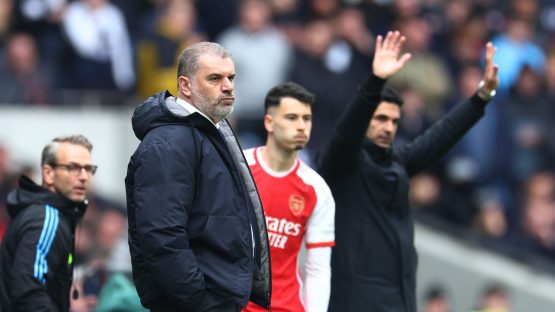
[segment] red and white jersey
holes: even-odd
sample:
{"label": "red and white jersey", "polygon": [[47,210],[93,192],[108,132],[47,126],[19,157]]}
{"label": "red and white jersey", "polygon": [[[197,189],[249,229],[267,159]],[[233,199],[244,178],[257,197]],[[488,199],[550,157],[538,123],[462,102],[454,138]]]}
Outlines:
{"label": "red and white jersey", "polygon": [[[262,203],[265,214],[270,247],[272,274],[272,287],[271,310],[275,312],[290,311],[305,311],[301,290],[302,284],[297,260],[303,239],[307,248],[334,246],[334,222],[335,204],[329,188],[323,179],[312,169],[297,158],[292,168],[285,172],[274,172],[263,162],[260,151],[263,149],[259,147],[243,151],[255,181]],[[252,303],[250,303],[244,311],[267,311]]]}

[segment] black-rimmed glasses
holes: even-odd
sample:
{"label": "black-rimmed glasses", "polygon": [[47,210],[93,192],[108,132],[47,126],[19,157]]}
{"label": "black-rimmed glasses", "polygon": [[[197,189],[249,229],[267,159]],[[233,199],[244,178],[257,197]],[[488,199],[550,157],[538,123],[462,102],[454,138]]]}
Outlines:
{"label": "black-rimmed glasses", "polygon": [[86,165],[82,166],[78,164],[74,163],[66,164],[55,164],[57,163],[49,165],[52,167],[58,167],[63,168],[68,171],[69,174],[77,176],[84,169],[86,173],[90,176],[94,175],[96,172],[98,168],[98,166],[94,165]]}

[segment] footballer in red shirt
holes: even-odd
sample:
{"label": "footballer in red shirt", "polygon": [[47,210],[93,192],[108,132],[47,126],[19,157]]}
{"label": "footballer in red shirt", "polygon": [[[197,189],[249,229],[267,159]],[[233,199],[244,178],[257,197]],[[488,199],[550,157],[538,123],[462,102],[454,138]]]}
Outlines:
{"label": "footballer in red shirt", "polygon": [[[300,85],[288,81],[273,88],[266,95],[264,124],[268,135],[266,145],[244,151],[245,155],[260,195],[265,213],[270,247],[272,274],[272,289],[271,308],[273,312],[293,311],[326,312],[329,300],[331,271],[330,267],[331,249],[334,244],[334,224],[335,204],[329,188],[323,179],[313,170],[299,159],[298,152],[308,143],[312,124],[311,106],[314,101],[314,96]],[[298,263],[298,255],[304,241],[307,251],[304,284],[301,278]],[[267,311],[252,302],[242,311]]]}

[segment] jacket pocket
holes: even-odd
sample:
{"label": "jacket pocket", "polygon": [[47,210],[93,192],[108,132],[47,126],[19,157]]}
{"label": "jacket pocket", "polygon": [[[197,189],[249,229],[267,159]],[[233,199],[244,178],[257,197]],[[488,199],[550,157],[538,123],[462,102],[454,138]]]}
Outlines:
{"label": "jacket pocket", "polygon": [[209,216],[204,229],[197,239],[199,243],[201,243],[204,249],[208,252],[232,262],[244,256],[244,251],[243,251],[245,244],[242,230],[246,227],[239,222],[239,218],[234,216]]}

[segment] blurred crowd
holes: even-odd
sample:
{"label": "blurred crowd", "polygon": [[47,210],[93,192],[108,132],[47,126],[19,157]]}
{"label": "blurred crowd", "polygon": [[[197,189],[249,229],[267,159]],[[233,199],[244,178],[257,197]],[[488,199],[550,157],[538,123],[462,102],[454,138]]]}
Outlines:
{"label": "blurred crowd", "polygon": [[[410,194],[417,218],[455,235],[463,236],[507,255],[555,272],[555,122],[555,0],[147,0],[0,0],[0,105],[53,106],[99,105],[134,106],[153,93],[166,89],[176,95],[176,58],[183,48],[197,41],[217,41],[231,51],[236,67],[236,109],[231,117],[243,146],[247,148],[264,142],[263,115],[263,98],[269,87],[289,79],[304,86],[316,95],[312,138],[304,156],[309,163],[316,157],[348,99],[369,72],[375,36],[392,29],[400,30],[407,38],[405,49],[414,55],[405,68],[389,82],[405,99],[397,141],[398,145],[412,140],[457,103],[474,93],[482,77],[483,47],[488,40],[498,47],[495,62],[499,65],[500,87],[484,118],[439,164],[413,179]],[[79,229],[77,261],[87,266],[77,275],[84,281],[82,293],[98,293],[108,271],[130,269],[127,265],[125,208],[93,194],[91,204]],[[8,221],[3,202],[21,172],[33,175],[26,166],[15,168],[9,160],[9,151],[0,145],[0,238]]]}

